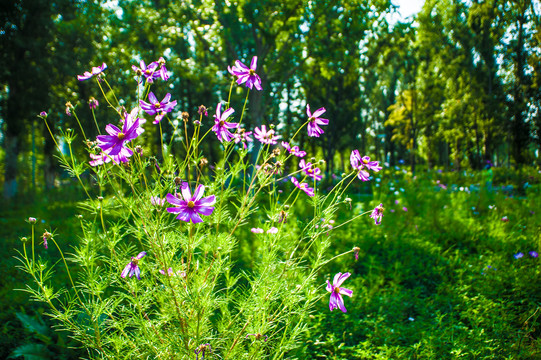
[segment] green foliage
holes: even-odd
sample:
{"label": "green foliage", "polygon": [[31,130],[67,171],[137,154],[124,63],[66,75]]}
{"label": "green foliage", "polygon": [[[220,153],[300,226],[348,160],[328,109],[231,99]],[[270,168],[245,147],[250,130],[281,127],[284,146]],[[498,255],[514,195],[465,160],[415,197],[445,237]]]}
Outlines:
{"label": "green foliage", "polygon": [[[533,250],[539,252],[541,223],[538,216],[541,198],[536,186],[527,189],[525,197],[516,197],[499,189],[504,183],[495,184],[492,192],[474,185],[482,178],[477,174],[430,173],[414,178],[409,174],[387,169],[373,190],[375,199],[386,207],[382,225],[376,229],[369,224],[369,219],[357,223],[346,230],[336,229],[335,237],[341,239],[341,246],[358,246],[360,250],[358,262],[350,255],[330,265],[329,273],[346,268],[352,268],[353,301],[346,314],[341,318],[327,317],[325,301],[319,304],[305,348],[298,358],[373,359],[496,358],[530,359],[540,357],[538,331],[541,301],[539,283],[541,276],[539,260],[527,254]],[[356,210],[369,209],[377,203],[371,201],[358,204]],[[522,252],[525,257],[514,259],[517,252]],[[510,222],[501,221],[506,215]]]}

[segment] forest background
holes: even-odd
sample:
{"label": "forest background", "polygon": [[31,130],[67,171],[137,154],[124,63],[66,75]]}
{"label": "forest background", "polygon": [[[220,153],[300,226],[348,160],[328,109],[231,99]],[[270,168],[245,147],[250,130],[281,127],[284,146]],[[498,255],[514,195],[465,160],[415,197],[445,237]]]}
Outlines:
{"label": "forest background", "polygon": [[[516,166],[538,162],[541,142],[541,7],[538,1],[524,0],[457,1],[453,0],[427,1],[418,15],[405,21],[390,21],[398,9],[388,0],[358,1],[242,1],[232,2],[196,1],[36,1],[4,1],[1,22],[0,119],[1,123],[0,184],[7,199],[40,188],[52,188],[62,172],[53,157],[54,144],[43,122],[36,115],[45,110],[55,130],[75,127],[75,119],[65,113],[65,103],[70,101],[78,111],[88,138],[94,138],[96,131],[88,104],[91,95],[89,84],[77,81],[76,75],[104,62],[109,64],[109,81],[124,94],[134,85],[130,82],[131,66],[142,60],[149,62],[163,56],[175,78],[167,89],[178,102],[176,118],[184,111],[194,114],[198,106],[215,104],[227,87],[229,79],[225,69],[237,59],[246,61],[257,55],[265,91],[250,93],[247,125],[259,127],[264,119],[278,124],[279,129],[287,134],[304,120],[305,99],[314,106],[326,106],[331,121],[327,136],[305,146],[318,147],[329,171],[345,169],[349,148],[355,148],[393,166],[402,158],[413,172],[418,165],[451,169],[482,169],[488,160],[497,165]],[[103,106],[96,110],[96,117],[105,124],[109,119]],[[160,146],[158,141],[147,145],[153,150]],[[217,149],[208,149],[212,161]],[[164,138],[172,136],[165,128]]]}

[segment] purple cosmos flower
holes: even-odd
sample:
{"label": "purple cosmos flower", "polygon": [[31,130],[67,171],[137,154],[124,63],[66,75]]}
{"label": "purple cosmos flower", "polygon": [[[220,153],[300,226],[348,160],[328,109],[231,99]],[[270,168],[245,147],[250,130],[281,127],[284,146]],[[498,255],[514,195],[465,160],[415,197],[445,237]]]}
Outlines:
{"label": "purple cosmos flower", "polygon": [[169,78],[168,72],[166,67],[165,66],[166,61],[165,60],[163,57],[160,57],[158,61],[159,67],[158,75],[160,76],[162,80],[167,81]]}
{"label": "purple cosmos flower", "polygon": [[305,175],[310,177],[319,182],[322,178],[321,171],[322,170],[314,166],[311,162],[305,162],[305,160],[301,159],[300,163],[299,161],[299,166],[302,170]]}
{"label": "purple cosmos flower", "polygon": [[136,257],[132,257],[131,261],[124,269],[121,274],[121,277],[124,278],[129,275],[130,279],[134,273],[139,281],[140,279],[140,270],[138,264],[140,259],[141,259],[148,254],[144,251],[141,251]]}
{"label": "purple cosmos flower", "polygon": [[312,115],[309,104],[307,104],[308,126],[307,124],[308,135],[312,137],[318,137],[325,132],[317,125],[328,125],[329,121],[328,119],[324,119],[319,117],[326,112],[326,108],[322,107],[315,111]]}
{"label": "purple cosmos flower", "polygon": [[237,128],[237,131],[234,135],[233,133],[234,141],[237,145],[240,142],[242,142],[244,150],[245,149],[247,149],[247,142],[253,142],[253,141],[252,137],[251,139],[252,131],[245,131],[245,129],[241,128]]}
{"label": "purple cosmos flower", "polygon": [[81,81],[87,80],[94,76],[97,76],[101,74],[107,67],[107,66],[104,62],[101,66],[97,67],[92,67],[92,71],[90,72],[86,71],[83,75],[77,75],[78,80]]}
{"label": "purple cosmos flower", "polygon": [[212,129],[220,141],[220,142],[224,142],[224,141],[228,142],[235,138],[234,136],[228,129],[238,128],[239,124],[235,123],[226,122],[227,118],[235,112],[234,108],[229,108],[222,113],[221,112],[221,102],[217,106],[215,116],[214,115],[215,124]]}
{"label": "purple cosmos flower", "polygon": [[159,270],[160,273],[164,275],[173,276],[175,276],[186,277],[186,273],[180,270],[179,270],[176,272],[173,271],[171,267],[169,269],[168,267],[167,273],[162,269]]}
{"label": "purple cosmos flower", "polygon": [[157,100],[157,99],[153,92],[150,92],[148,96],[150,103],[140,100],[140,106],[147,114],[152,116],[156,115],[155,119],[154,124],[158,124],[165,114],[171,112],[177,104],[176,100],[170,102],[171,94],[167,93],[161,102]]}
{"label": "purple cosmos flower", "polygon": [[278,233],[278,229],[275,227],[271,227],[271,228],[267,230],[267,234],[274,234]]}
{"label": "purple cosmos flower", "polygon": [[401,209],[405,212],[407,212],[408,211],[407,207],[404,207]]}
{"label": "purple cosmos flower", "polygon": [[329,307],[331,311],[338,307],[342,312],[347,313],[342,296],[345,295],[351,297],[353,292],[351,290],[341,287],[342,283],[352,274],[348,273],[337,273],[334,278],[332,285],[327,279],[327,291],[332,293],[331,294],[329,303]]}
{"label": "purple cosmos flower", "polygon": [[97,135],[97,141],[98,145],[107,155],[112,157],[118,155],[116,160],[120,162],[127,162],[129,157],[133,155],[133,151],[126,147],[125,144],[138,137],[144,130],[140,125],[146,121],[138,118],[133,119],[137,111],[132,111],[131,115],[126,112],[122,130],[112,124],[108,124],[105,129],[109,135]]}
{"label": "purple cosmos flower", "polygon": [[275,131],[272,128],[267,131],[266,126],[262,124],[261,129],[257,128],[257,126],[254,130],[254,137],[262,143],[265,144],[269,145],[273,145],[277,144],[277,140],[281,138],[281,136],[279,135],[275,135]]}
{"label": "purple cosmos flower", "polygon": [[264,231],[263,229],[259,228],[253,228],[252,227],[251,232],[256,234],[261,233],[265,232]]}
{"label": "purple cosmos flower", "polygon": [[359,247],[354,247],[353,249],[356,262],[357,260],[358,262],[360,249]]}
{"label": "purple cosmos flower", "polygon": [[201,359],[203,360],[206,351],[213,352],[209,343],[207,343],[205,344],[199,345],[194,351],[196,355],[196,360],[200,359],[199,358],[199,354],[201,353],[202,355]]}
{"label": "purple cosmos flower", "polygon": [[178,214],[177,219],[187,222],[199,223],[203,221],[199,214],[207,216],[211,215],[214,209],[213,205],[216,203],[215,195],[202,198],[205,188],[205,186],[201,184],[197,187],[193,196],[192,195],[187,182],[183,182],[181,186],[181,191],[184,201],[178,197],[180,195],[175,196],[171,194],[167,194],[166,198],[169,203],[178,207],[167,208],[167,211],[171,213]]}
{"label": "purple cosmos flower", "polygon": [[523,257],[525,255],[521,252],[520,252],[514,255],[514,257],[515,259],[519,259]]}
{"label": "purple cosmos flower", "polygon": [[47,241],[52,238],[52,234],[47,231],[45,231],[42,236],[43,238],[43,244],[45,249],[48,249],[48,245]]}
{"label": "purple cosmos flower", "polygon": [[529,254],[531,257],[536,258],[538,257],[538,253],[535,251],[530,251]]}
{"label": "purple cosmos flower", "polygon": [[163,207],[165,203],[165,199],[163,199],[157,196],[151,196],[150,200],[152,205],[158,207]]}
{"label": "purple cosmos flower", "polygon": [[291,180],[294,185],[299,189],[305,192],[308,196],[312,197],[315,195],[314,190],[313,188],[309,187],[310,186],[306,183],[299,183],[299,182],[295,177],[291,177]]}
{"label": "purple cosmos flower", "polygon": [[306,154],[306,152],[300,150],[299,146],[293,146],[292,148],[288,142],[281,142],[282,146],[290,153],[295,156],[303,158]]}
{"label": "purple cosmos flower", "polygon": [[383,214],[384,209],[382,204],[380,203],[379,205],[375,207],[370,216],[373,220],[374,219],[376,225],[380,225],[382,220]]}
{"label": "purple cosmos flower", "polygon": [[246,87],[252,89],[254,85],[256,89],[260,91],[262,90],[261,81],[260,77],[255,73],[257,66],[257,56],[253,56],[252,60],[249,68],[237,59],[234,67],[228,67],[228,70],[232,75],[237,76],[237,84],[241,84],[246,83]]}
{"label": "purple cosmos flower", "polygon": [[353,150],[350,156],[350,163],[352,167],[358,171],[358,177],[363,181],[369,181],[369,173],[365,169],[371,170],[377,172],[383,169],[379,166],[379,162],[375,161],[370,161],[370,157],[367,156],[361,157],[358,150]]}
{"label": "purple cosmos flower", "polygon": [[99,104],[98,100],[93,97],[90,97],[89,102],[89,108],[92,109],[96,109],[99,105]]}
{"label": "purple cosmos flower", "polygon": [[137,75],[141,76],[141,75],[145,76],[147,82],[149,83],[153,83],[153,81],[161,76],[160,72],[155,70],[157,70],[159,65],[158,62],[153,62],[148,65],[148,67],[142,59],[140,62],[140,68],[139,68],[134,65],[132,65],[132,69],[136,72]]}
{"label": "purple cosmos flower", "polygon": [[198,109],[198,114],[208,116],[208,111],[206,110],[208,110],[204,105],[200,105]]}

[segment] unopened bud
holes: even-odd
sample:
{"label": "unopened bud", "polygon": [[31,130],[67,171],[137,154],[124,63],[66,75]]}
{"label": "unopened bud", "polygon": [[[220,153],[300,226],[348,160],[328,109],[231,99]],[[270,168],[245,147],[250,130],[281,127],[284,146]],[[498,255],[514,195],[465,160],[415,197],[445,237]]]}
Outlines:
{"label": "unopened bud", "polygon": [[319,164],[322,165],[326,163],[325,160],[321,159],[320,161],[319,159]]}
{"label": "unopened bud", "polygon": [[275,156],[279,156],[280,154],[280,150],[279,148],[275,148],[274,150],[273,148],[273,153]]}
{"label": "unopened bud", "polygon": [[182,179],[181,178],[177,176],[177,177],[174,178],[175,185],[180,186],[182,182]]}
{"label": "unopened bud", "polygon": [[135,147],[135,151],[141,156],[143,156],[143,150],[142,146],[138,145]]}
{"label": "unopened bud", "polygon": [[20,240],[23,242],[27,242],[28,240],[28,238],[26,237],[22,237]]}
{"label": "unopened bud", "polygon": [[29,217],[27,221],[28,221],[28,223],[32,224],[32,225],[36,223],[37,219],[36,221],[36,218],[33,217]]}
{"label": "unopened bud", "polygon": [[183,121],[186,122],[188,121],[190,116],[189,113],[184,111],[185,112],[182,112],[181,116]]}
{"label": "unopened bud", "polygon": [[97,200],[98,199],[101,203],[102,202],[104,198],[102,196],[98,196]]}
{"label": "unopened bud", "polygon": [[199,165],[201,166],[199,167],[204,167],[208,165],[208,160],[206,158],[202,158],[200,161]]}

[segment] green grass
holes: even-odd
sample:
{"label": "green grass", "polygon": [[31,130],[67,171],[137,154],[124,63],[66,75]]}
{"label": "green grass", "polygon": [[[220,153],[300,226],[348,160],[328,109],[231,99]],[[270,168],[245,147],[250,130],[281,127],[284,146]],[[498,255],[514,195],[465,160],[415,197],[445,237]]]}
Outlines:
{"label": "green grass", "polygon": [[[538,174],[524,176],[525,172],[498,174],[502,181],[513,181],[515,189],[513,198],[501,192],[452,191],[453,183],[458,188],[480,182],[480,174],[466,175],[429,173],[414,179],[400,171],[386,171],[380,182],[373,181],[371,189],[360,183],[348,195],[355,200],[351,211],[344,204],[343,217],[371,209],[381,202],[386,209],[382,225],[376,227],[368,216],[330,233],[336,245],[336,254],[356,246],[361,248],[358,262],[352,255],[330,263],[320,275],[323,293],[325,281],[339,271],[353,274],[343,285],[355,291],[352,298],[345,298],[347,315],[337,310],[329,312],[327,296],[319,305],[317,311],[312,314],[312,327],[303,346],[295,355],[303,359],[541,359],[541,289],[540,258],[531,258],[527,252],[539,249],[541,222],[541,191]],[[38,217],[37,238],[46,230],[57,230],[59,245],[65,249],[78,239],[80,233],[75,215],[79,214],[77,194],[70,188],[7,204],[0,213],[0,231],[3,275],[0,279],[0,319],[1,323],[0,358],[6,358],[16,347],[28,344],[44,345],[53,358],[76,358],[81,354],[67,348],[76,345],[65,335],[41,334],[28,324],[24,325],[18,312],[34,317],[46,312],[44,305],[30,301],[26,293],[13,289],[23,289],[29,281],[17,268],[16,249],[22,249],[20,237],[30,235],[30,225],[24,221],[30,216]],[[59,260],[59,253],[51,245],[46,252],[37,240],[36,254],[54,263]],[[69,286],[66,274],[60,268],[53,278],[54,284]],[[239,253],[250,253],[249,243],[243,242]],[[447,190],[437,187],[437,179],[448,186]],[[524,252],[524,258],[515,259],[513,254]],[[53,325],[43,316],[48,329]],[[508,216],[509,222],[502,222],[502,216]],[[528,181],[530,186],[524,189],[523,182]],[[339,216],[334,226],[343,220]]]}

